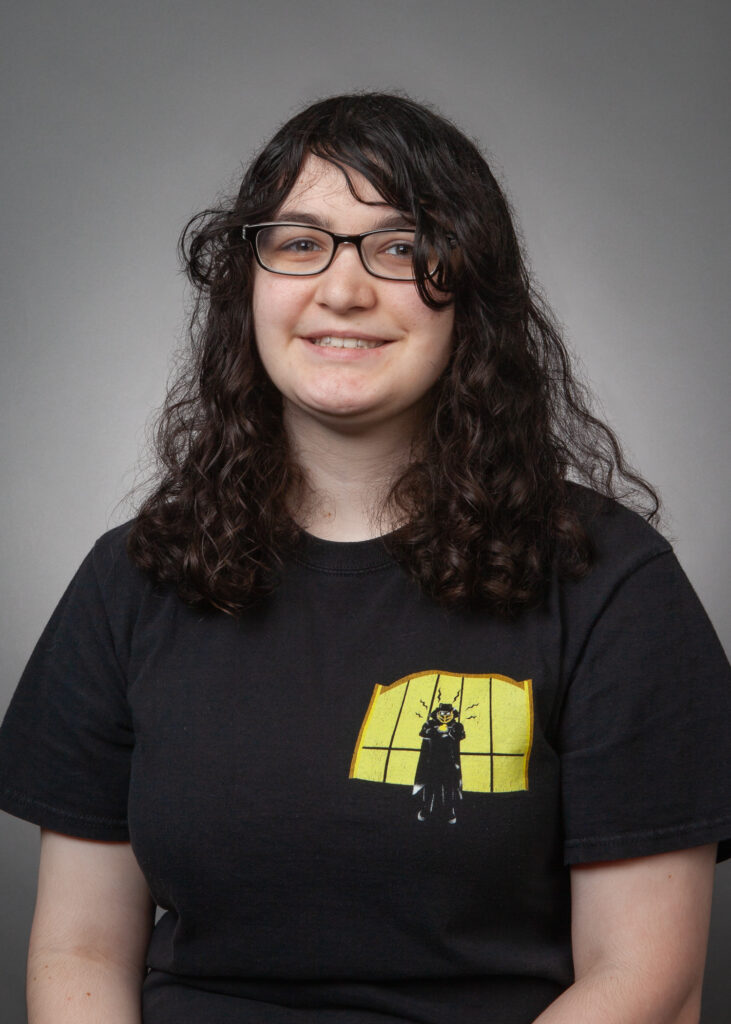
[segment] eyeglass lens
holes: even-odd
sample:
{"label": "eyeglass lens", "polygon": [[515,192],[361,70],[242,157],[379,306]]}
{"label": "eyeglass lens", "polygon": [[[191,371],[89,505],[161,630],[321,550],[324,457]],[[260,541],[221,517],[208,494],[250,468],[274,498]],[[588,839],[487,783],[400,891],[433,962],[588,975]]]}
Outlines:
{"label": "eyeglass lens", "polygon": [[[335,243],[331,236],[324,232],[310,226],[281,224],[264,228],[257,234],[257,245],[259,257],[266,267],[276,272],[294,275],[314,274],[325,268],[330,261]],[[361,254],[367,269],[380,276],[398,280],[414,280],[414,264],[415,232],[407,229],[390,229],[365,235],[361,241]],[[428,268],[430,274],[436,267],[437,261],[435,255],[433,269],[430,264]]]}

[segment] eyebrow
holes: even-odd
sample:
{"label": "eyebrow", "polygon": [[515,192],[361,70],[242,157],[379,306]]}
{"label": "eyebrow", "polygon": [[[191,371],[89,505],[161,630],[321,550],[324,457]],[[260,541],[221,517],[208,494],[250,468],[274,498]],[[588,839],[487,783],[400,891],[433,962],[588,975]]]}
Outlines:
{"label": "eyebrow", "polygon": [[[277,214],[277,221],[299,223],[332,230],[332,222],[325,218],[320,217],[307,212],[284,209]],[[406,215],[398,212],[394,212],[375,222],[372,231],[381,228],[406,228],[413,229],[415,223]]]}

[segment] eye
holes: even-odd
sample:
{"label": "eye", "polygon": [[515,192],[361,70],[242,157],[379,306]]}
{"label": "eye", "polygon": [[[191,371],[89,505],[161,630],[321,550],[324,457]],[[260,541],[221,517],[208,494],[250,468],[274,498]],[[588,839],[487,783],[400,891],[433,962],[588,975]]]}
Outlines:
{"label": "eye", "polygon": [[280,244],[280,249],[294,254],[307,255],[321,250],[322,246],[315,238],[301,237],[289,239]]}
{"label": "eye", "polygon": [[412,261],[414,252],[414,243],[413,239],[398,238],[390,241],[381,249],[381,253],[385,256]]}
{"label": "eye", "polygon": [[330,236],[316,229],[300,224],[276,224],[264,228],[259,234],[257,242],[259,257],[267,268],[284,273],[305,273],[316,272],[327,263],[332,248]]}

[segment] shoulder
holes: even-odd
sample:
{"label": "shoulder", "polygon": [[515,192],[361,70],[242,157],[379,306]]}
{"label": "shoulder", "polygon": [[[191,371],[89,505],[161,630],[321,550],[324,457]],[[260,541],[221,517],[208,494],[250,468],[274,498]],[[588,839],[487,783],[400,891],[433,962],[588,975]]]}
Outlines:
{"label": "shoulder", "polygon": [[628,584],[640,577],[658,581],[656,587],[662,586],[663,566],[672,566],[674,572],[679,570],[671,545],[667,539],[638,513],[614,500],[583,486],[570,484],[570,502],[589,536],[593,559],[590,569],[578,578],[560,575],[555,578],[550,600],[551,605],[558,609],[564,627],[579,645],[607,607],[623,594],[629,594],[632,588]]}
{"label": "shoulder", "polygon": [[101,584],[110,573],[133,567],[127,553],[127,539],[134,520],[130,520],[107,531],[97,538],[82,564],[87,564],[97,576]]}
{"label": "shoulder", "polygon": [[127,538],[136,519],[130,519],[125,522],[107,531],[97,538],[92,549],[96,558],[116,560],[126,555]]}
{"label": "shoulder", "polygon": [[571,483],[570,490],[572,504],[590,537],[594,555],[594,564],[586,579],[596,582],[610,578],[621,580],[648,562],[662,555],[672,553],[672,547],[669,541],[639,513],[625,506],[620,502],[581,485]]}
{"label": "shoulder", "polygon": [[119,601],[124,598],[139,598],[146,592],[155,588],[153,581],[134,564],[128,553],[127,542],[134,520],[132,519],[107,531],[96,540],[80,569],[99,590],[103,600]]}

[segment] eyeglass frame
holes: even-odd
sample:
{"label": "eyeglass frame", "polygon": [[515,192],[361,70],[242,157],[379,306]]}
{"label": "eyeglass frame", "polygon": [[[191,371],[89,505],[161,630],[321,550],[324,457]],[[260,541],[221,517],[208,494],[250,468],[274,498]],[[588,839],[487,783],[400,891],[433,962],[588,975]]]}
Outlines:
{"label": "eyeglass frame", "polygon": [[[374,229],[358,234],[349,235],[333,232],[323,227],[297,222],[276,222],[242,225],[242,236],[244,240],[250,242],[258,265],[268,272],[282,276],[303,277],[317,276],[325,271],[332,265],[339,246],[346,243],[356,246],[361,264],[368,273],[378,279],[408,283],[412,283],[417,280],[415,277],[401,278],[378,274],[367,265],[362,250],[363,239],[371,235],[393,233],[401,230],[416,234],[416,229],[407,227],[401,228],[386,227]],[[333,249],[327,264],[318,270],[305,273],[295,273],[273,269],[265,265],[260,255],[256,241],[257,236],[261,230],[270,227],[299,227],[318,231],[327,235],[333,240]],[[430,278],[437,271],[438,267],[431,273]]]}

